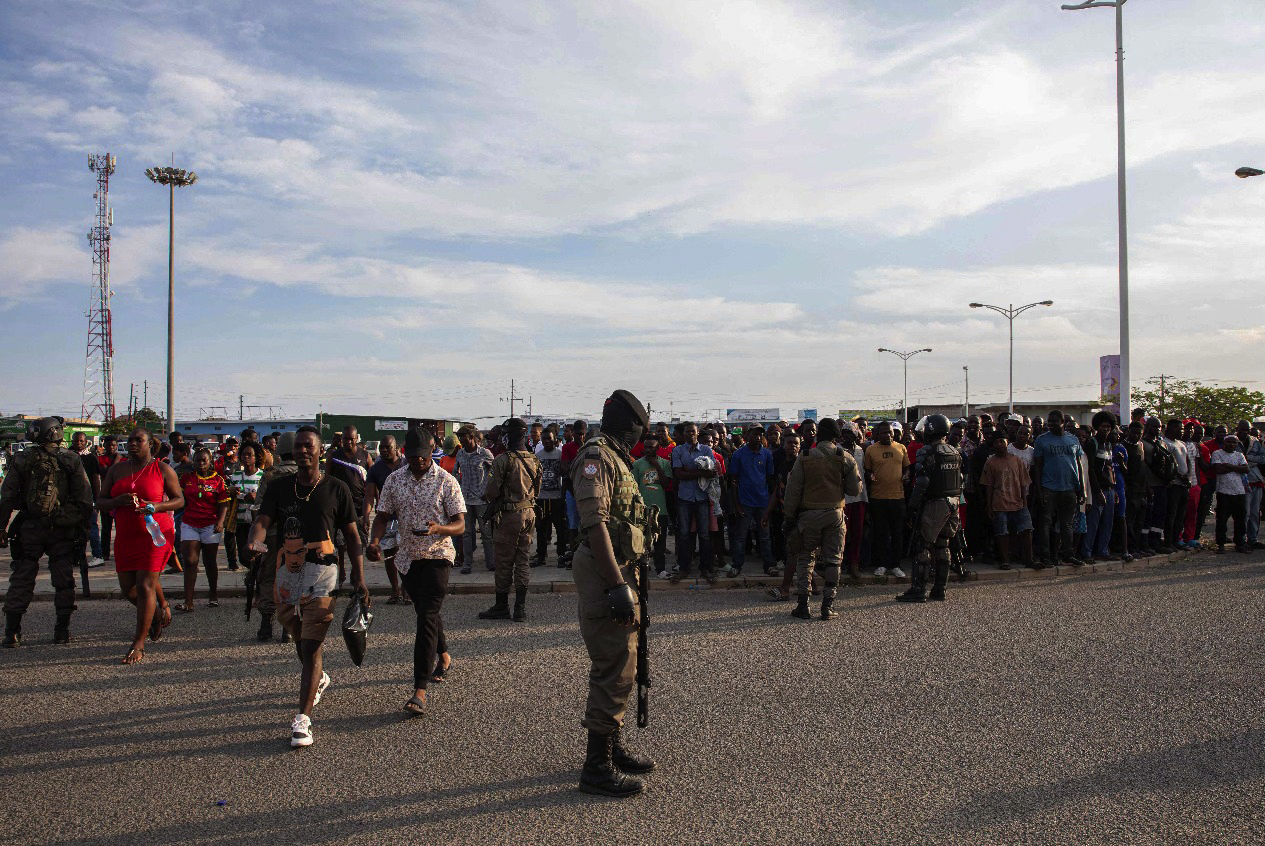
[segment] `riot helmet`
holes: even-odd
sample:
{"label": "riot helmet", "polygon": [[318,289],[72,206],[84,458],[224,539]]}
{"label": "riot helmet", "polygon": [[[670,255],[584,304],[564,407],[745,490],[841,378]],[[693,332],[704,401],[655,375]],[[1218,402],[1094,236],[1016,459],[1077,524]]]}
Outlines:
{"label": "riot helmet", "polygon": [[931,414],[919,421],[919,430],[924,438],[924,442],[933,438],[947,436],[950,429],[950,422],[946,416],[939,414]]}
{"label": "riot helmet", "polygon": [[64,418],[57,416],[51,416],[28,422],[26,436],[29,441],[41,444],[59,442],[63,441],[63,434]]}

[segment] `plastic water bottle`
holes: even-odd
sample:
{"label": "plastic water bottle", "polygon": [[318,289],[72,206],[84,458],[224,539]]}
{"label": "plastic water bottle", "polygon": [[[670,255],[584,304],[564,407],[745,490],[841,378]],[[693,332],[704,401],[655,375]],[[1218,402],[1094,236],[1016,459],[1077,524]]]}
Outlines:
{"label": "plastic water bottle", "polygon": [[160,527],[157,523],[152,513],[147,513],[145,517],[145,524],[155,547],[162,547],[166,545],[165,537]]}

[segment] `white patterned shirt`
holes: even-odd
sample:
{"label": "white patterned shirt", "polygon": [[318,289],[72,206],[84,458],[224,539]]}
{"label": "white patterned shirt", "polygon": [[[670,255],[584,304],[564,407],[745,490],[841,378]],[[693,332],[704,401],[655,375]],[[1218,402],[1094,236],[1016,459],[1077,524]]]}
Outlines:
{"label": "white patterned shirt", "polygon": [[432,461],[419,480],[407,465],[391,473],[383,484],[376,507],[376,513],[398,520],[398,549],[396,553],[396,569],[402,576],[408,572],[412,561],[423,559],[445,559],[450,563],[455,560],[455,551],[450,535],[416,535],[413,530],[425,530],[429,521],[444,526],[455,516],[466,512],[466,507],[459,483],[453,476]]}

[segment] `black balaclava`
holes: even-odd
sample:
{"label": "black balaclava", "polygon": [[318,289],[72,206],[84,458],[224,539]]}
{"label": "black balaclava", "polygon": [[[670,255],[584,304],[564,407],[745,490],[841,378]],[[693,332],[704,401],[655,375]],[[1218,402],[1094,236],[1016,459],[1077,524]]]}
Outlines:
{"label": "black balaclava", "polygon": [[526,433],[528,428],[526,423],[519,418],[511,418],[504,423],[502,428],[506,439],[507,449],[515,451],[521,451],[525,449],[525,441]]}
{"label": "black balaclava", "polygon": [[601,427],[603,434],[619,441],[629,450],[640,441],[642,434],[649,425],[648,415],[642,403],[630,392],[622,389],[615,391],[604,403]]}

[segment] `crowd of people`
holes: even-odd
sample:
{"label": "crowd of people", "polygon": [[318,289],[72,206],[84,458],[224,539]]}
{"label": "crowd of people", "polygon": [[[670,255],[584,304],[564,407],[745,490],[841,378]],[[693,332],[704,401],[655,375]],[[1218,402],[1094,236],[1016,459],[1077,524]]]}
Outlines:
{"label": "crowd of people", "polygon": [[[1197,547],[1213,513],[1215,552],[1259,550],[1265,446],[1259,426],[1157,418],[1138,408],[1124,427],[1111,412],[1098,412],[1086,427],[1054,410],[1045,419],[981,414],[924,427],[862,418],[728,427],[719,423],[627,421],[646,412],[628,392],[615,392],[600,428],[585,421],[544,426],[513,418],[484,432],[470,423],[447,436],[417,425],[401,444],[388,435],[371,457],[352,426],[327,446],[314,426],[261,437],[252,428],[214,448],[135,429],[121,454],[112,435],[94,448],[78,433],[64,451],[58,418],[46,418],[0,488],[0,544],[13,538],[15,567],[6,598],[5,647],[17,647],[39,557],[47,552],[57,596],[56,642],[68,642],[75,561],[94,567],[113,556],[122,591],[136,609],[136,624],[124,664],[138,663],[173,619],[158,574],[184,572],[181,614],[193,614],[198,577],[206,578],[205,607],[218,606],[218,554],[223,545],[229,571],[244,568],[255,591],[261,641],[274,639],[274,618],[302,662],[299,709],[291,728],[295,747],[312,743],[311,711],[331,683],[320,653],[341,587],[369,606],[364,559],[383,564],[392,588],[387,603],[412,605],[417,619],[413,689],[404,710],[425,714],[428,684],[444,681],[453,664],[441,614],[452,570],[470,574],[478,563],[495,572],[495,603],[479,617],[523,623],[532,568],[545,566],[551,542],[557,568],[573,570],[581,602],[581,628],[594,660],[589,719],[604,725],[585,768],[593,791],[619,796],[634,788],[608,762],[621,760],[631,773],[648,765],[623,746],[618,733],[630,681],[628,633],[607,627],[607,607],[616,621],[636,618],[630,566],[645,560],[659,579],[675,582],[696,573],[708,582],[745,573],[748,557],[758,558],[764,574],[782,579],[768,591],[778,601],[800,596],[794,616],[806,618],[815,553],[834,571],[825,581],[821,619],[834,618],[830,603],[842,572],[903,579],[918,540],[936,541],[938,557],[960,538],[961,563],[1034,568],[1150,556]],[[948,468],[948,482],[931,484],[939,514],[927,529],[924,466]],[[901,599],[924,602],[917,559],[912,588]],[[930,599],[945,599],[941,573]],[[611,654],[601,668],[596,643]],[[827,496],[813,486],[832,477]],[[15,508],[23,524],[7,525]]]}

